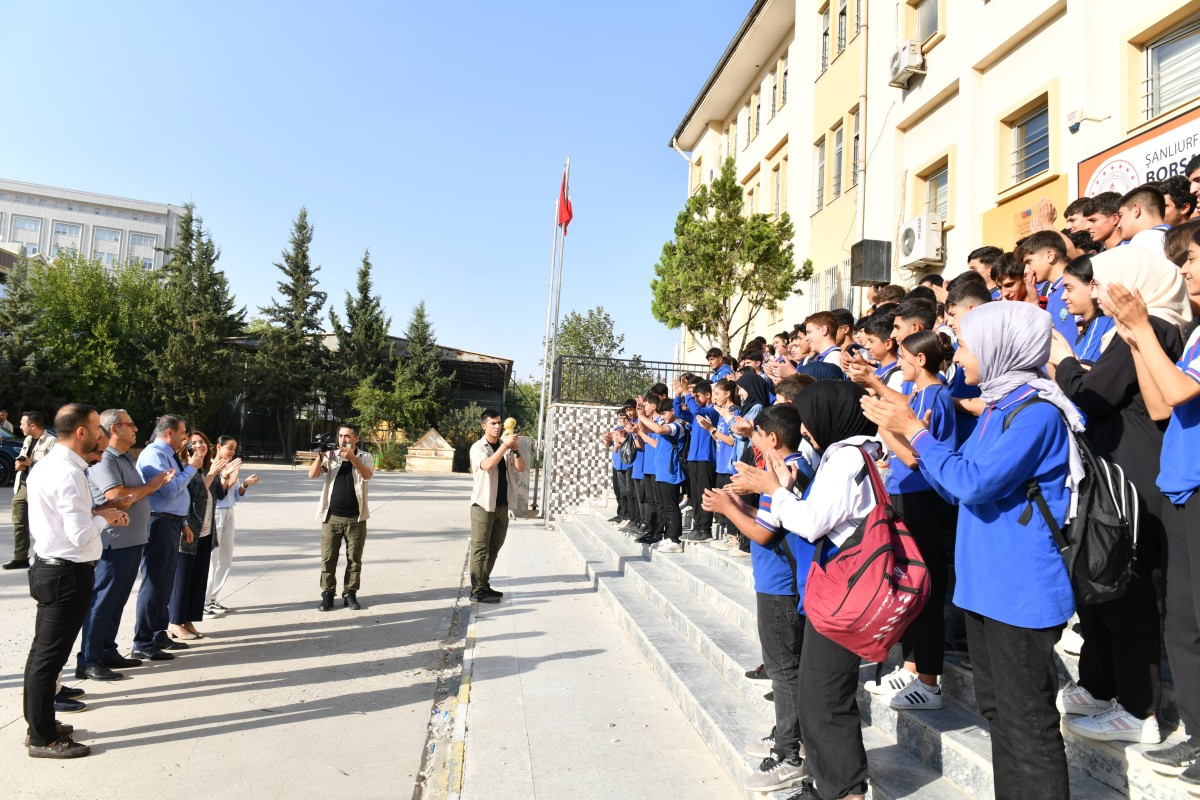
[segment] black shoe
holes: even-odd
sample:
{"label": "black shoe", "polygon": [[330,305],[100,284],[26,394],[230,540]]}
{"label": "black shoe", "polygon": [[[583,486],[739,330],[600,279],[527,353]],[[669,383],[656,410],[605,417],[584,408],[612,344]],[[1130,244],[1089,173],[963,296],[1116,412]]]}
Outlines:
{"label": "black shoe", "polygon": [[87,705],[77,700],[56,697],[54,704],[55,713],[73,713],[86,711]]}
{"label": "black shoe", "polygon": [[753,670],[747,671],[744,673],[747,678],[754,680],[769,680],[769,676],[765,673],[765,664],[761,664]]}
{"label": "black shoe", "polygon": [[14,559],[8,562],[7,562],[0,566],[3,570],[27,569],[30,567],[30,563],[28,559]]}
{"label": "black shoe", "polygon": [[483,589],[480,593],[501,598],[503,597],[504,593],[497,590],[492,589],[491,587],[486,587],[488,588]]}
{"label": "black shoe", "polygon": [[322,597],[321,602],[318,607],[318,611],[327,611],[332,610],[334,602],[334,591],[326,591],[322,593]]}
{"label": "black shoe", "polygon": [[101,681],[116,681],[125,678],[122,674],[114,671],[100,664],[92,664],[84,667],[84,674],[86,679]]}
{"label": "black shoe", "polygon": [[77,699],[85,695],[87,693],[81,688],[75,688],[64,686],[62,686],[56,696],[56,699]]}
{"label": "black shoe", "polygon": [[647,533],[635,539],[635,542],[641,544],[652,544],[661,540],[661,536],[655,533]]}
{"label": "black shoe", "polygon": [[494,593],[489,594],[484,590],[479,590],[471,594],[471,601],[488,604],[496,604],[500,603],[501,599],[499,595]]}
{"label": "black shoe", "polygon": [[1151,763],[1154,770],[1163,774],[1176,774],[1197,764],[1200,759],[1200,737],[1193,736],[1182,742],[1170,747],[1144,751],[1143,756]]}
{"label": "black shoe", "polygon": [[811,783],[802,783],[800,792],[790,796],[785,800],[822,800],[816,792]]}
{"label": "black shoe", "polygon": [[135,650],[131,651],[131,657],[145,661],[164,661],[173,660],[176,656],[173,654],[157,649],[147,650]]}
{"label": "black shoe", "polygon": [[623,519],[620,515],[616,515],[605,520],[610,523],[621,522]]}
{"label": "black shoe", "polygon": [[190,649],[190,645],[181,641],[173,641],[167,644],[158,643],[158,648],[161,650],[183,650]]}
{"label": "black shoe", "polygon": [[772,690],[764,695],[764,699],[769,702],[774,702],[774,694]]}
{"label": "black shoe", "polygon": [[68,737],[61,737],[54,742],[43,746],[28,746],[28,756],[36,758],[68,759],[88,756],[91,752],[90,747],[73,741]]}
{"label": "black shoe", "polygon": [[347,591],[343,596],[343,602],[344,606],[352,610],[361,610],[361,606],[356,597],[356,592]]}
{"label": "black shoe", "polygon": [[105,667],[114,669],[131,668],[141,666],[142,662],[138,659],[130,658],[125,658],[118,655],[103,658],[101,662]]}
{"label": "black shoe", "polygon": [[[73,734],[74,730],[73,726],[61,723],[55,720],[56,735],[57,739],[68,738]],[[30,745],[30,736],[27,734],[24,741],[24,746],[29,747]]]}

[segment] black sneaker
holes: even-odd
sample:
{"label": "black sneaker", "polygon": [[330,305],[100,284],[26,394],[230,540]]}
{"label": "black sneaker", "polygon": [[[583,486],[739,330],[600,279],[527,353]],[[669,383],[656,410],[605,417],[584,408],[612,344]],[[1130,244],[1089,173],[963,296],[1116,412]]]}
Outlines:
{"label": "black sneaker", "polygon": [[1165,775],[1177,775],[1186,770],[1195,766],[1200,756],[1200,737],[1192,736],[1185,741],[1170,747],[1146,751],[1142,754],[1148,760],[1155,771]]}
{"label": "black sneaker", "polygon": [[652,544],[661,540],[661,536],[655,533],[647,533],[635,539],[635,542],[641,544]]}
{"label": "black sneaker", "polygon": [[85,690],[81,688],[62,686],[56,695],[56,699],[78,699],[86,694]]}
{"label": "black sneaker", "polygon": [[1195,786],[1200,786],[1200,765],[1193,765],[1184,770],[1179,776],[1180,781]]}
{"label": "black sneaker", "polygon": [[54,709],[56,713],[72,713],[81,712],[87,709],[86,704],[77,700],[56,696],[54,703]]}
{"label": "black sneaker", "polygon": [[786,800],[821,800],[820,796],[816,792],[811,783],[802,783],[801,789],[799,792],[786,798]]}

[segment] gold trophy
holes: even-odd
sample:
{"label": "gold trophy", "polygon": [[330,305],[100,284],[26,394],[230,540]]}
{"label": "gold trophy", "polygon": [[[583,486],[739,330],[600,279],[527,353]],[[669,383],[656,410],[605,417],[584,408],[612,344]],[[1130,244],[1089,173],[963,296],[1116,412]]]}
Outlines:
{"label": "gold trophy", "polygon": [[518,421],[514,418],[510,417],[505,420],[503,427],[503,438],[507,438],[511,435],[515,435],[518,424]]}

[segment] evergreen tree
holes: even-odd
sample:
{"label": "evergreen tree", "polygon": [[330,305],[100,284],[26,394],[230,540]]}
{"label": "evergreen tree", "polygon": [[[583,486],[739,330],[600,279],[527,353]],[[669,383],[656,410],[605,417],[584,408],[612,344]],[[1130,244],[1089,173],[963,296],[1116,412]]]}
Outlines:
{"label": "evergreen tree", "polygon": [[411,441],[420,436],[430,427],[434,426],[445,412],[452,397],[454,376],[445,374],[442,368],[439,348],[436,342],[435,332],[427,317],[425,305],[422,300],[415,308],[405,333],[407,350],[396,373],[393,392],[398,417],[396,421]]}
{"label": "evergreen tree", "polygon": [[163,269],[167,291],[174,307],[164,355],[158,373],[157,397],[165,409],[184,415],[198,427],[215,431],[216,415],[222,404],[227,400],[238,377],[230,367],[229,348],[226,339],[239,333],[244,326],[245,309],[235,309],[226,276],[215,267],[221,253],[189,203],[179,221],[175,246],[165,250],[166,262]]}
{"label": "evergreen tree", "polygon": [[345,326],[335,309],[330,309],[330,319],[338,344],[337,364],[331,371],[329,404],[339,418],[345,415],[351,405],[349,394],[365,379],[375,389],[386,389],[395,372],[395,361],[388,336],[391,319],[384,314],[380,297],[372,293],[370,253],[368,249],[363,256],[357,277],[357,297],[346,292],[345,305]]}
{"label": "evergreen tree", "polygon": [[275,410],[278,434],[284,452],[289,454],[295,451],[295,421],[302,408],[317,401],[317,388],[326,360],[321,334],[322,309],[327,295],[317,289],[316,266],[312,265],[309,254],[313,233],[305,207],[301,208],[294,222],[288,250],[282,252],[283,262],[275,264],[285,278],[277,283],[279,297],[270,305],[260,309],[270,327],[262,332],[254,364],[258,381],[257,398],[260,403]]}
{"label": "evergreen tree", "polygon": [[34,288],[30,281],[30,262],[23,257],[17,260],[9,272],[4,294],[0,298],[0,373],[4,375],[4,391],[11,415],[15,417],[23,410],[49,409],[56,399],[50,390],[47,369],[52,365],[45,359],[43,343],[37,333],[37,323],[42,311],[36,305]]}

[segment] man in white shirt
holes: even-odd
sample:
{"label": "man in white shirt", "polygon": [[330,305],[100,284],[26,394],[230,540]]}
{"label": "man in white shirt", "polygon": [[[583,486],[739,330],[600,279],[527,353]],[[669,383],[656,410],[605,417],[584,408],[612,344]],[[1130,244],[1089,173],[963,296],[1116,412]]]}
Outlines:
{"label": "man in white shirt", "polygon": [[470,571],[472,588],[471,601],[498,604],[504,594],[490,587],[490,576],[507,533],[509,508],[516,505],[518,492],[514,475],[527,469],[516,434],[510,434],[501,439],[502,427],[500,412],[488,408],[481,415],[482,438],[472,445],[469,456],[473,481],[471,513]]}
{"label": "man in white shirt", "polygon": [[1164,245],[1166,232],[1170,227],[1164,222],[1165,202],[1163,193],[1154,185],[1146,184],[1134,189],[1121,198],[1118,214],[1119,219],[1117,229],[1123,242],[1129,245],[1142,247],[1159,256],[1164,256]]}
{"label": "man in white shirt", "polygon": [[29,571],[30,594],[38,603],[34,638],[24,670],[24,715],[28,725],[28,755],[41,758],[75,758],[88,755],[91,748],[73,741],[54,720],[54,699],[58,674],[64,665],[88,611],[93,586],[94,566],[101,554],[101,531],[107,526],[127,526],[129,518],[122,509],[132,498],[122,497],[95,508],[85,473],[88,457],[99,452],[102,433],[96,408],[74,403],[62,407],[54,418],[59,443],[38,463],[38,469],[29,475],[28,490],[30,533],[36,561]]}

